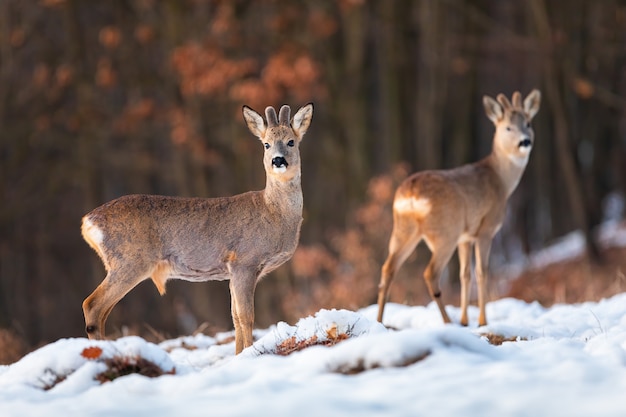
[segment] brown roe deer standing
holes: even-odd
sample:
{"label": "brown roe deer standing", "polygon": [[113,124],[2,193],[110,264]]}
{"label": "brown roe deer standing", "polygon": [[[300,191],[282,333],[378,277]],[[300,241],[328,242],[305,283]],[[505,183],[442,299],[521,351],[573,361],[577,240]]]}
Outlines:
{"label": "brown roe deer standing", "polygon": [[282,106],[277,120],[275,109],[266,107],[267,126],[259,114],[247,106],[243,106],[243,116],[250,131],[263,142],[265,149],[263,162],[266,174],[266,189],[223,198],[186,198],[149,195],[132,195],[124,196],[100,206],[83,217],[82,232],[84,238],[100,257],[107,271],[105,279],[82,304],[89,338],[104,339],[106,320],[114,305],[143,280],[151,278],[160,293],[164,295],[166,281],[173,278],[191,281],[230,280],[231,308],[236,340],[236,354],[253,343],[252,333],[254,321],[254,292],[258,280],[291,258],[298,244],[303,206],[299,145],[312,120],[313,104],[308,104],[300,109],[290,122],[290,107]]}
{"label": "brown roe deer standing", "polygon": [[475,273],[478,285],[479,325],[485,325],[487,321],[485,312],[488,260],[493,237],[501,227],[508,198],[515,189],[525,169],[535,136],[530,123],[540,107],[540,92],[534,89],[523,102],[520,92],[513,93],[512,104],[503,94],[497,95],[497,102],[490,97],[484,95],[483,102],[487,116],[496,127],[491,154],[478,162],[447,170],[435,170],[419,172],[407,178],[397,189],[393,205],[393,229],[389,244],[389,254],[382,268],[378,297],[378,321],[382,322],[384,308],[390,285],[396,273],[421,240],[425,241],[432,254],[430,261],[423,274],[431,298],[436,302],[445,323],[451,323],[442,302],[439,284],[440,275],[457,247],[460,265],[461,295],[461,325],[468,325],[467,309],[469,301],[471,250],[475,246]]}

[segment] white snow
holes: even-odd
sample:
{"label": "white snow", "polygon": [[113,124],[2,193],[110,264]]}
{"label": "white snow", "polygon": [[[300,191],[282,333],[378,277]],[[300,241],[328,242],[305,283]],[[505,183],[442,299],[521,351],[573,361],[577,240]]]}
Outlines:
{"label": "white snow", "polygon": [[[38,349],[12,365],[0,367],[0,416],[173,416],[251,416],[258,415],[291,416],[470,416],[625,416],[626,409],[626,293],[605,300],[574,305],[558,305],[548,308],[512,299],[501,299],[488,304],[489,325],[482,328],[443,324],[434,303],[423,308],[389,304],[385,314],[385,324],[396,330],[389,330],[375,321],[376,305],[357,311],[323,310],[292,325],[280,323],[268,329],[255,331],[256,344],[235,357],[233,343],[219,344],[228,335],[184,337],[155,345],[136,337],[96,342],[81,338],[60,340]],[[102,384],[94,378],[106,368],[104,359],[140,356],[153,362],[166,372],[175,374],[151,378],[133,374]],[[332,346],[313,346],[285,356],[274,355],[280,343],[331,340],[343,334],[352,336]],[[514,340],[495,347],[487,342],[484,333],[496,333]],[[91,360],[82,356],[84,348],[102,348],[100,357]],[[448,306],[452,319],[460,317],[458,308]],[[476,322],[478,310],[470,308],[470,319]]]}

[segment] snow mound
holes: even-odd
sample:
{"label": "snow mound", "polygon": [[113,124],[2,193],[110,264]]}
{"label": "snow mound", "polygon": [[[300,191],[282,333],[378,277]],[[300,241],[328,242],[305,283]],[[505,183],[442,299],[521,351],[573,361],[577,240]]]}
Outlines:
{"label": "snow mound", "polygon": [[346,310],[330,310],[322,309],[313,316],[309,316],[301,319],[293,326],[281,321],[264,336],[243,352],[245,355],[258,356],[264,354],[282,354],[281,346],[303,343],[311,340],[311,345],[332,343],[337,341],[372,333],[387,332],[386,328],[380,323],[371,320],[358,313]]}
{"label": "snow mound", "polygon": [[39,390],[67,394],[75,394],[101,384],[96,377],[107,370],[107,361],[116,358],[125,358],[131,361],[135,358],[141,358],[155,365],[165,373],[173,373],[176,365],[165,351],[154,344],[150,343],[139,337],[132,336],[121,338],[115,341],[93,341],[85,338],[69,339],[62,339],[41,348],[27,355],[0,374],[0,390]]}

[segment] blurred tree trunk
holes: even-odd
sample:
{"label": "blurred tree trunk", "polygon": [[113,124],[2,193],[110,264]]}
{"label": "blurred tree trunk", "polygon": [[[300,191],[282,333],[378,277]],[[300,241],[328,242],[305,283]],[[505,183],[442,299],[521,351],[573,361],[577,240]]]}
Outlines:
{"label": "blurred tree trunk", "polygon": [[416,22],[419,32],[419,67],[417,77],[417,85],[415,115],[418,148],[416,150],[416,157],[419,169],[427,169],[442,168],[441,134],[443,117],[443,99],[447,94],[448,66],[447,58],[448,52],[448,47],[445,28],[445,7],[439,0],[419,0],[415,9]]}
{"label": "blurred tree trunk", "polygon": [[[614,177],[614,172],[619,172],[619,167],[612,170],[605,169],[612,163],[612,153],[619,153],[620,138],[617,121],[626,107],[626,100],[618,94],[624,67],[623,55],[618,53],[626,26],[626,14],[620,21],[612,11],[617,9],[617,2],[611,0],[599,3],[587,0],[583,21],[585,37],[582,42],[581,59],[577,66],[578,72],[571,71],[567,76],[568,80],[577,94],[583,107],[580,111],[584,125],[580,130],[581,142],[579,153],[583,168],[586,204],[591,226],[595,227],[603,221],[603,204],[608,194],[619,186],[619,179]],[[591,88],[586,96],[584,89],[585,84]]]}
{"label": "blurred tree trunk", "polygon": [[[10,209],[4,203],[0,207],[0,328],[10,325],[10,318],[11,306],[9,305],[12,292],[7,277],[14,273],[10,259],[16,260],[15,247],[11,248],[9,238],[13,226],[9,224],[11,220]],[[0,4],[0,126],[5,127],[6,110],[9,94],[11,66],[11,48],[9,43],[11,27],[10,22],[10,3],[3,0]],[[0,134],[0,199],[5,203],[9,197],[9,187],[7,183],[9,174],[9,142]],[[14,274],[19,277],[22,274]]]}
{"label": "blurred tree trunk", "polygon": [[[85,45],[85,34],[80,22],[79,0],[70,0],[65,4],[64,17],[64,30],[68,39],[67,60],[75,70],[76,74],[75,92],[77,101],[77,119],[81,126],[75,139],[75,160],[78,166],[76,176],[80,184],[82,199],[82,211],[86,214],[102,202],[102,181],[98,179],[101,163],[101,158],[104,153],[102,146],[102,130],[94,125],[95,99],[95,93],[90,77],[89,65]],[[105,276],[105,270],[99,258],[90,251],[88,264],[89,276],[81,277],[87,283],[82,287],[94,289]],[[79,234],[80,224],[76,224],[76,233]],[[90,293],[83,293],[82,297],[87,297]]]}
{"label": "blurred tree trunk", "polygon": [[343,81],[337,92],[335,112],[342,125],[342,135],[346,140],[345,159],[347,163],[344,167],[343,177],[348,179],[346,185],[349,195],[355,198],[361,194],[365,187],[365,183],[368,176],[368,150],[366,146],[368,142],[368,125],[367,114],[365,105],[367,92],[364,88],[364,79],[366,68],[365,56],[367,45],[367,12],[366,7],[356,7],[344,13],[341,31],[343,50],[342,65]]}
{"label": "blurred tree trunk", "polygon": [[12,49],[10,44],[11,26],[11,22],[10,17],[11,13],[9,1],[2,1],[0,4],[0,126],[5,126],[5,111],[9,94],[10,84],[9,82],[12,69]]}
{"label": "blurred tree trunk", "polygon": [[[479,25],[469,17],[469,8],[466,3],[458,5],[460,16],[448,16],[447,20],[454,19],[456,29],[449,36],[454,38],[450,40],[450,64],[449,85],[445,99],[448,105],[442,118],[442,124],[443,136],[449,139],[451,146],[445,149],[445,159],[444,166],[454,167],[473,161],[483,156],[473,150],[481,148],[475,146],[475,139],[480,143],[492,141],[490,136],[473,138],[472,132],[476,132],[476,127],[484,117],[482,101],[477,101],[476,97],[482,97],[481,92],[477,91],[477,77],[479,42]],[[449,123],[445,122],[454,115],[455,123]]]}
{"label": "blurred tree trunk", "polygon": [[587,247],[591,258],[596,261],[600,261],[600,252],[592,233],[592,229],[585,206],[585,198],[583,194],[582,181],[576,166],[570,138],[568,119],[559,80],[564,76],[557,64],[565,58],[556,55],[557,51],[553,42],[553,33],[551,28],[547,10],[544,0],[531,0],[529,6],[535,22],[542,54],[544,77],[547,103],[550,107],[554,122],[554,132],[558,162],[563,174],[568,197],[569,207],[572,211],[575,222],[585,236]]}
{"label": "blurred tree trunk", "polygon": [[375,121],[379,129],[377,133],[372,139],[369,149],[377,149],[373,156],[376,171],[381,172],[390,169],[390,161],[395,161],[399,159],[399,149],[402,137],[400,123],[400,119],[402,112],[399,88],[402,75],[399,70],[399,64],[403,54],[406,53],[401,35],[405,29],[403,25],[407,10],[403,8],[410,2],[383,1],[374,3],[375,7],[373,12],[376,23],[374,29],[378,35],[375,39],[376,63],[376,75],[380,98],[375,115]]}

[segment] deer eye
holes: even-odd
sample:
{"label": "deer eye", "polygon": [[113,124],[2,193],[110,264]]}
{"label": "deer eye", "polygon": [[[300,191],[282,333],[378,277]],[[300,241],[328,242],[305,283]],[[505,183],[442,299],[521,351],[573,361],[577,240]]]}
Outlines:
{"label": "deer eye", "polygon": [[531,125],[530,122],[527,122],[526,124],[526,128],[530,128]]}
{"label": "deer eye", "polygon": [[287,145],[290,147],[293,147],[294,145],[294,140],[289,140],[291,141],[288,141]]}
{"label": "deer eye", "polygon": [[265,149],[269,149],[270,148],[270,144],[268,143],[264,143],[264,145]]}
{"label": "deer eye", "polygon": [[509,126],[507,126],[506,129],[507,131],[511,131],[511,127]]}

